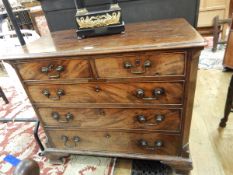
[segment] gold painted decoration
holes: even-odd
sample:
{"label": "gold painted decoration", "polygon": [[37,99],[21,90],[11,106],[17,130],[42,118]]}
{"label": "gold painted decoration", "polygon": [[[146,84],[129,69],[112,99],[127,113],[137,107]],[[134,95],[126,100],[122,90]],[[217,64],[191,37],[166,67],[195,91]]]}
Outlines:
{"label": "gold painted decoration", "polygon": [[94,16],[88,17],[90,16],[80,17],[76,18],[78,24],[80,28],[89,28],[100,27],[107,26],[115,24],[119,24],[120,22],[121,13],[120,11],[118,12],[113,12],[112,14],[108,13],[107,13],[103,15]]}

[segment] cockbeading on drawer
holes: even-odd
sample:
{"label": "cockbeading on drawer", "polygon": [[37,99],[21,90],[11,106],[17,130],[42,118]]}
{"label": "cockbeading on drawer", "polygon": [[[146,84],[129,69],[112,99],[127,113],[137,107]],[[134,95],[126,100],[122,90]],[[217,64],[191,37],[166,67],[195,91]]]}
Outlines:
{"label": "cockbeading on drawer", "polygon": [[64,129],[48,130],[47,128],[46,133],[48,133],[49,141],[50,146],[58,149],[62,149],[85,150],[102,152],[113,152],[134,154],[141,153],[145,154],[164,155],[174,155],[172,156],[178,155],[179,149],[179,135],[164,134],[160,133],[146,132],[141,131],[137,132],[127,131],[112,131],[90,130],[68,129],[64,130]]}
{"label": "cockbeading on drawer", "polygon": [[36,60],[28,62],[29,61],[21,61],[16,64],[16,66],[18,70],[20,75],[24,81],[38,81],[63,80],[84,79],[91,79],[92,77],[90,65],[89,64],[89,60],[80,58],[81,59],[67,58],[54,58],[49,60],[43,59]]}
{"label": "cockbeading on drawer", "polygon": [[38,108],[38,112],[40,115],[41,120],[46,128],[54,127],[59,128],[59,127],[87,128],[113,129],[132,130],[153,130],[171,132],[180,132],[181,126],[182,111],[179,109],[142,109],[138,108],[134,109],[124,108],[66,108]]}
{"label": "cockbeading on drawer", "polygon": [[184,81],[178,82],[151,82],[129,83],[90,83],[68,84],[46,84],[28,85],[28,91],[34,103],[52,103],[56,104],[69,103],[86,103],[109,104],[183,104]]}
{"label": "cockbeading on drawer", "polygon": [[95,64],[96,68],[99,78],[129,78],[152,77],[175,76],[185,76],[186,52],[158,52],[154,51],[145,53],[141,52],[129,54],[113,55],[105,55],[99,56],[95,58]]}

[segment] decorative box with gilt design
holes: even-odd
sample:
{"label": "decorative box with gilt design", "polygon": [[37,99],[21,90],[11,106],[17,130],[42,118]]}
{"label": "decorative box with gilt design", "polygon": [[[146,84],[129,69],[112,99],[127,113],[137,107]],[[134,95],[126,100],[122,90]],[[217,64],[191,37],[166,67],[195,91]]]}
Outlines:
{"label": "decorative box with gilt design", "polygon": [[122,19],[122,13],[117,0],[112,0],[112,2],[109,9],[100,11],[88,11],[86,7],[85,6],[85,1],[83,0],[75,0],[77,9],[76,17],[77,29],[76,33],[77,31],[78,38],[82,39],[82,38],[101,35],[105,35],[116,34],[124,32],[125,29],[123,20]]}

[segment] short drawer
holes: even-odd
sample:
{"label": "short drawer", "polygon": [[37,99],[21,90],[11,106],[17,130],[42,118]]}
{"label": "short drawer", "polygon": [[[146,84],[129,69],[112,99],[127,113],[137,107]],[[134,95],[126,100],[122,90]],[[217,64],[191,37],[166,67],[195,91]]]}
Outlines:
{"label": "short drawer", "polygon": [[135,132],[109,131],[84,130],[64,130],[46,130],[49,138],[49,142],[50,146],[59,149],[74,149],[81,150],[110,152],[123,153],[130,153],[135,154],[139,153],[146,154],[169,155],[177,155],[179,150],[179,135],[173,135],[156,133],[148,132]]}
{"label": "short drawer", "polygon": [[66,58],[68,59],[46,60],[41,60],[26,62],[21,62],[17,64],[16,65],[23,80],[55,80],[76,79],[89,79],[92,77],[89,65],[88,60],[84,59],[76,59]]}
{"label": "short drawer", "polygon": [[103,108],[83,109],[79,109],[47,108],[38,108],[38,111],[45,126],[50,127],[71,127],[90,128],[123,129],[131,129],[160,130],[174,132],[179,132],[181,125],[181,110],[177,109],[129,109],[115,108],[117,109],[109,108]]}
{"label": "short drawer", "polygon": [[172,82],[168,83],[162,82],[150,82],[146,83],[98,83],[100,84],[92,83],[84,83],[68,85],[52,85],[47,84],[29,85],[28,90],[32,98],[33,102],[40,103],[50,102],[57,103],[83,103],[112,104],[143,104],[147,103],[152,104],[181,104],[183,97],[183,82]]}
{"label": "short drawer", "polygon": [[130,78],[143,77],[166,76],[181,76],[185,74],[185,58],[186,56],[185,52],[174,52],[170,53],[158,52],[149,52],[144,54],[127,55],[115,56],[114,55],[108,56],[100,56],[95,59],[95,63],[97,72],[100,78]]}

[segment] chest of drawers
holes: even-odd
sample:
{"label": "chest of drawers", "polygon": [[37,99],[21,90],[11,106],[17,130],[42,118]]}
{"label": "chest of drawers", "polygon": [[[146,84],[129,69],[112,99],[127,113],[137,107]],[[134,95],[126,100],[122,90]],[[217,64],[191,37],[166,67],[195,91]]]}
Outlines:
{"label": "chest of drawers", "polygon": [[42,124],[48,140],[47,147],[43,153],[51,159],[60,158],[67,155],[74,154],[96,155],[144,159],[158,160],[173,167],[177,173],[187,174],[192,168],[192,164],[188,151],[188,143],[194,96],[198,61],[199,55],[204,46],[204,42],[200,35],[183,19],[173,19],[127,25],[125,34],[77,40],[73,30],[57,32],[50,36],[44,37],[33,43],[19,49],[13,54],[2,55],[1,59],[11,64],[16,71]]}

